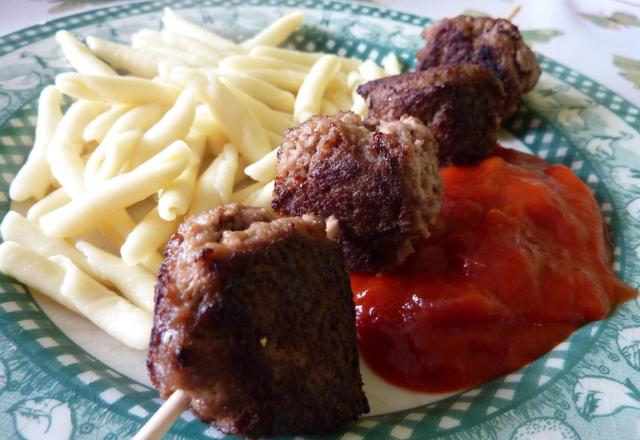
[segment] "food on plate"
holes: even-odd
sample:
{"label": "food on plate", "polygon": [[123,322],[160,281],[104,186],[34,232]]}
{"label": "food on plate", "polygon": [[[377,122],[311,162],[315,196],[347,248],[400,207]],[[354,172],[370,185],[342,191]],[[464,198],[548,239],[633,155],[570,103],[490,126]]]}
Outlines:
{"label": "food on plate", "polygon": [[278,152],[278,161],[272,201],[273,210],[283,215],[301,215],[309,213],[326,218],[333,216],[340,222],[336,240],[342,247],[347,267],[350,271],[375,271],[389,269],[403,262],[412,251],[411,240],[429,235],[429,230],[440,208],[442,193],[442,184],[437,172],[437,143],[427,127],[414,117],[404,117],[396,121],[379,121],[374,118],[363,118],[351,112],[344,112],[333,116],[313,117],[287,132]]}
{"label": "food on plate", "polygon": [[[9,247],[34,256],[28,269],[5,266],[5,271],[31,287],[40,286],[39,279],[54,274],[58,281],[38,289],[65,307],[88,318],[132,348],[145,349],[150,331],[152,293],[150,279],[155,279],[166,242],[186,216],[195,215],[231,201],[270,208],[277,149],[287,128],[295,125],[294,118],[306,118],[312,113],[326,114],[349,109],[355,104],[346,76],[359,83],[371,72],[380,77],[388,74],[377,64],[331,54],[307,53],[276,47],[301,25],[303,16],[299,11],[285,15],[240,45],[188,20],[166,8],[161,31],[143,29],[133,34],[131,46],[89,36],[85,43],[66,30],[55,35],[63,53],[75,71],[62,73],[40,93],[35,147],[9,187],[12,200],[32,203],[25,218],[12,211],[5,217],[2,227],[3,240],[16,242]],[[95,312],[62,291],[64,274],[78,275],[77,269],[97,282],[90,287],[100,297],[119,295],[122,307],[134,307],[135,313],[118,317],[110,327]],[[127,337],[125,316],[141,315],[136,339]],[[394,55],[384,58],[389,72],[395,72],[400,66]],[[69,107],[63,110],[64,96],[74,98]],[[294,75],[282,75],[282,67]]]}
{"label": "food on plate", "polygon": [[494,74],[481,66],[469,64],[460,64],[434,67],[427,70],[396,75],[368,82],[358,87],[357,92],[367,100],[369,115],[384,120],[396,120],[405,114],[417,117],[430,129],[438,143],[438,157],[441,164],[468,164],[477,162],[489,156],[496,144],[501,121],[499,113],[504,97],[503,86]]}
{"label": "food on plate", "polygon": [[[606,230],[591,191],[568,169],[495,146],[500,120],[512,115],[541,72],[516,27],[501,19],[461,17],[446,19],[424,30],[425,47],[418,52],[418,72],[400,75],[402,68],[392,53],[379,65],[333,54],[307,53],[279,47],[302,23],[302,13],[288,13],[245,42],[233,42],[166,9],[161,30],[140,29],[128,45],[88,36],[85,43],[63,30],[56,37],[75,72],[62,73],[41,93],[34,150],[9,188],[13,201],[35,201],[25,217],[11,211],[1,224],[0,269],[86,318],[126,345],[141,350],[151,345],[147,364],[152,381],[165,398],[178,389],[187,394],[196,415],[228,433],[255,436],[328,430],[369,411],[359,371],[357,342],[370,368],[391,383],[421,392],[461,389],[519,368],[544,353],[584,323],[605,317],[618,303],[636,294],[612,275]],[[160,266],[152,316],[151,287]],[[63,112],[64,95],[75,100]]]}
{"label": "food on plate", "polygon": [[565,166],[548,164],[527,154],[497,147],[493,156],[473,167],[452,166],[441,168],[440,175],[444,183],[444,197],[440,215],[430,237],[415,244],[416,252],[394,273],[375,276],[356,274],[351,277],[356,304],[359,347],[364,359],[373,370],[393,384],[419,391],[451,391],[473,386],[520,368],[547,352],[584,324],[607,317],[618,304],[635,296],[637,292],[618,279],[611,268],[601,213],[589,187]]}
{"label": "food on plate", "polygon": [[485,17],[473,17],[461,15],[454,18],[446,18],[426,28],[421,32],[426,44],[417,53],[417,70],[425,70],[439,66],[465,63],[478,64],[495,73],[503,84],[506,97],[499,115],[505,120],[517,110],[523,95],[534,87],[541,73],[534,54],[524,41],[517,27],[505,19]]}
{"label": "food on plate", "polygon": [[180,388],[191,398],[191,407],[202,420],[213,424],[224,432],[251,437],[322,431],[331,429],[368,411],[359,370],[352,295],[339,246],[325,236],[325,221],[314,216],[277,218],[265,209],[230,204],[190,217],[179,228],[168,244],[156,287],[156,306],[148,362],[150,377],[164,399]]}

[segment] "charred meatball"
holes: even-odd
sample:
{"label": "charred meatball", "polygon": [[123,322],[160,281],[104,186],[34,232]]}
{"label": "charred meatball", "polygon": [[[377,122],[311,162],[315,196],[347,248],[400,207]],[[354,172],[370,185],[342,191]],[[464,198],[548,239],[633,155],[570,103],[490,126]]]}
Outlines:
{"label": "charred meatball", "polygon": [[429,226],[434,220],[440,208],[443,189],[437,170],[437,143],[428,129],[416,118],[404,117],[397,121],[381,122],[374,118],[364,119],[352,112],[343,112],[333,116],[313,117],[298,126],[288,130],[278,152],[278,161],[272,206],[276,212],[288,215],[299,215],[310,213],[327,218],[333,215],[339,222],[339,229],[335,238],[342,247],[347,267],[351,271],[372,271],[385,270],[402,263],[412,251],[411,239],[429,236]]}
{"label": "charred meatball", "polygon": [[500,113],[503,120],[515,113],[521,101],[523,95],[534,87],[541,73],[534,54],[524,42],[518,28],[507,20],[484,17],[471,17],[462,15],[451,19],[444,19],[424,29],[422,35],[425,41],[425,46],[417,52],[417,70],[424,70],[438,66],[468,63],[481,65],[495,73],[503,83],[506,97]]}
{"label": "charred meatball", "polygon": [[304,218],[277,218],[261,208],[226,205],[187,219],[169,241],[156,288],[154,320],[147,365],[151,379],[163,398],[167,398],[177,389],[183,389],[191,399],[191,407],[197,416],[228,434],[256,437],[329,430],[368,411],[368,404],[362,389],[356,340],[354,304],[339,245],[325,237],[325,222],[310,215]]}
{"label": "charred meatball", "polygon": [[441,163],[470,164],[488,157],[496,144],[500,123],[499,111],[504,97],[503,87],[498,79],[486,69],[480,66],[468,64],[462,64],[453,66],[442,66],[423,71],[402,74],[371,81],[358,87],[357,92],[367,100],[370,115],[385,120],[395,120],[406,114],[420,118],[432,132],[438,143],[438,157]]}

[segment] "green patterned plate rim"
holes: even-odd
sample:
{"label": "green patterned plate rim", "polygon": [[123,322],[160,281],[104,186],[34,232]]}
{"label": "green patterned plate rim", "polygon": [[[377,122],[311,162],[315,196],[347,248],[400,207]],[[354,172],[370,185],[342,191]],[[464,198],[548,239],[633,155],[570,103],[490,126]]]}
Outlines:
{"label": "green patterned plate rim", "polygon": [[[340,431],[319,437],[354,439],[369,438],[538,439],[640,438],[640,306],[637,300],[624,304],[607,320],[585,326],[545,356],[517,372],[428,405],[389,414],[361,418]],[[131,3],[72,15],[0,37],[0,216],[9,209],[8,186],[33,142],[37,93],[60,72],[68,69],[52,37],[56,31],[65,28],[81,34],[93,34],[123,41],[139,27],[159,27],[162,8],[167,5],[237,41],[248,36],[291,8],[305,10],[305,26],[285,43],[302,50],[319,50],[379,61],[391,51],[409,68],[420,42],[419,31],[430,19],[362,3],[292,0],[193,0]],[[20,284],[0,275],[0,431],[8,438],[38,439],[129,438],[161,403],[155,391],[95,359],[61,332]],[[640,283],[640,109],[591,79],[545,56],[537,55],[544,73],[536,89],[528,95],[518,113],[504,125],[516,142],[553,163],[565,164],[590,185],[614,234],[614,269],[626,282],[637,288]],[[168,438],[217,438],[223,435],[186,414],[173,427]]]}

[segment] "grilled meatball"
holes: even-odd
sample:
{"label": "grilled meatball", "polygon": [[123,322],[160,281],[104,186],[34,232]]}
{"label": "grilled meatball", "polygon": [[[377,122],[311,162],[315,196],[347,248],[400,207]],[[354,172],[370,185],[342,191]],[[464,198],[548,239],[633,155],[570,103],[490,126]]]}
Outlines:
{"label": "grilled meatball", "polygon": [[356,340],[354,304],[339,245],[326,238],[324,221],[315,217],[277,219],[265,210],[234,205],[226,205],[187,219],[169,241],[156,288],[154,321],[147,364],[151,380],[163,398],[167,398],[177,389],[183,389],[191,399],[191,407],[196,415],[226,433],[254,437],[329,430],[368,411],[368,404],[362,389]]}
{"label": "grilled meatball", "polygon": [[517,110],[523,95],[534,87],[541,73],[534,54],[524,42],[518,28],[507,20],[484,17],[471,17],[462,15],[451,19],[444,19],[424,29],[421,34],[425,41],[425,46],[417,52],[417,70],[423,70],[442,65],[453,65],[463,63],[479,64],[495,73],[503,83],[506,96],[501,112],[502,120],[507,119]]}
{"label": "grilled meatball", "polygon": [[310,213],[323,217],[335,216],[339,223],[336,239],[342,247],[348,269],[352,271],[370,271],[385,270],[402,263],[412,251],[411,239],[429,236],[429,226],[434,220],[440,208],[443,189],[437,170],[437,143],[427,128],[416,118],[404,117],[398,121],[380,122],[374,118],[364,120],[352,112],[343,112],[333,116],[313,117],[296,127],[289,129],[279,150],[272,206],[276,212],[288,215],[299,215]]}
{"label": "grilled meatball", "polygon": [[438,157],[441,163],[468,164],[482,160],[490,154],[496,144],[500,123],[499,111],[504,97],[503,87],[498,79],[491,72],[480,66],[468,64],[462,64],[453,66],[442,66],[423,71],[402,74],[371,81],[360,86],[357,90],[368,102],[370,115],[385,120],[395,120],[406,114],[417,117],[423,121],[434,135],[438,143]]}

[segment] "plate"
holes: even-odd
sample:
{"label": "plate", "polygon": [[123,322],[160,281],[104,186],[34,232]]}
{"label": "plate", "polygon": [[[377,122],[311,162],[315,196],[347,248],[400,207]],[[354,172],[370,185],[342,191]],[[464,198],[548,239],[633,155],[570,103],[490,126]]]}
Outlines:
{"label": "plate", "polygon": [[[587,325],[543,357],[523,369],[473,389],[447,396],[419,396],[396,401],[382,393],[372,396],[372,404],[381,414],[364,417],[325,438],[368,438],[535,439],[639,438],[640,430],[640,309],[637,300],[621,305],[609,319]],[[0,430],[3,438],[46,439],[92,438],[110,440],[131,437],[161,402],[137,365],[145,356],[126,351],[85,322],[71,316],[40,297],[34,297],[12,279],[0,275]],[[529,94],[519,112],[506,123],[501,140],[508,146],[529,150],[551,162],[567,165],[590,186],[615,237],[615,270],[622,279],[636,287],[640,282],[640,110],[629,102],[585,76],[556,61],[539,55],[543,74],[536,89]],[[31,27],[0,38],[0,214],[10,209],[8,186],[32,144],[37,94],[60,72],[69,69],[52,36],[63,27],[81,35],[95,35],[123,41],[141,27],[159,28],[163,2],[142,2],[89,11]],[[232,1],[170,1],[172,8],[236,41],[248,37],[291,8],[305,10],[305,26],[288,40],[287,44],[305,51],[325,51],[379,61],[392,50],[409,68],[421,41],[418,33],[431,20],[366,4],[302,0]],[[173,427],[168,438],[220,438],[222,434],[184,413]]]}

